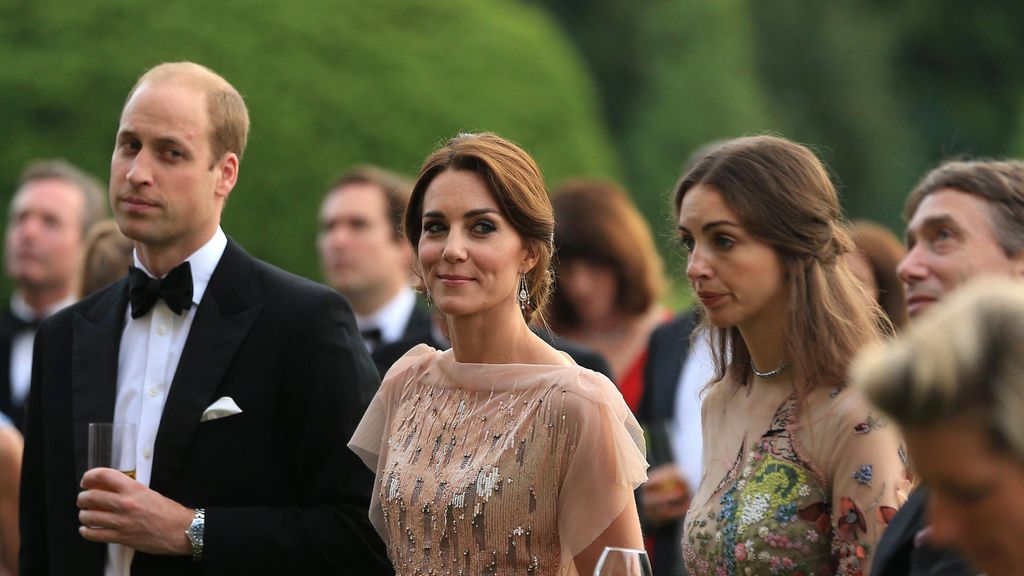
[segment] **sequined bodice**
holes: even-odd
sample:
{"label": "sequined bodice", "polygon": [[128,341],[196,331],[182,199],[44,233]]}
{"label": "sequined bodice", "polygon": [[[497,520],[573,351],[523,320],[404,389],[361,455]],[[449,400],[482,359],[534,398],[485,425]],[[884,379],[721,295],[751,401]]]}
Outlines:
{"label": "sequined bodice", "polygon": [[389,452],[380,497],[389,532],[391,558],[404,574],[436,567],[435,574],[494,574],[500,567],[518,574],[558,574],[559,546],[556,525],[556,502],[566,458],[572,454],[576,430],[564,417],[564,390],[549,387],[502,394],[446,389],[418,391],[400,407],[396,424],[388,439]]}
{"label": "sequined bodice", "polygon": [[[399,377],[389,374],[368,414],[372,421],[378,408],[386,411],[381,448],[376,462],[377,482],[374,503],[382,513],[379,524],[387,542],[389,555],[399,575],[576,575],[572,559],[581,544],[569,541],[592,532],[590,541],[621,511],[621,503],[644,476],[643,454],[623,424],[636,425],[619,395],[613,408],[595,400],[616,391],[606,379],[576,366],[490,367],[477,365],[439,366],[433,350],[423,362]],[[581,508],[587,493],[598,499],[591,509],[609,508],[607,514],[594,516],[587,510],[571,513],[572,507]],[[620,464],[609,448],[629,457]],[[358,444],[365,428],[362,423],[352,442]],[[623,421],[610,421],[607,416],[619,413]],[[589,525],[572,526],[577,517]]]}

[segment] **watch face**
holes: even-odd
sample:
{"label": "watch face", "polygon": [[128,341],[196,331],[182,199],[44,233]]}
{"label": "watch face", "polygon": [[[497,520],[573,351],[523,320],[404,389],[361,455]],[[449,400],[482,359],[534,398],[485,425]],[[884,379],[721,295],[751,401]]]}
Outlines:
{"label": "watch face", "polygon": [[200,521],[194,519],[188,530],[188,535],[193,544],[202,545],[203,541],[204,524]]}

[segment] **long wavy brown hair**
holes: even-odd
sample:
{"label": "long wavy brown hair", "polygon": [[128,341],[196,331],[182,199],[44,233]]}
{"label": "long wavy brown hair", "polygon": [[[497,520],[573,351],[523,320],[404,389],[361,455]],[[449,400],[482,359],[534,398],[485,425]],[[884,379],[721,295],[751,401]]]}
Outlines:
{"label": "long wavy brown hair", "polygon": [[[774,249],[781,259],[789,291],[784,330],[786,359],[791,363],[795,386],[803,394],[819,386],[835,386],[846,382],[848,365],[861,347],[880,338],[883,333],[892,333],[892,326],[876,302],[850,270],[843,256],[854,248],[842,215],[837,193],[823,165],[808,148],[776,136],[752,136],[726,142],[705,155],[678,181],[674,201],[677,217],[684,195],[697,185],[709,186],[719,192],[747,232]],[[750,353],[737,327],[711,328],[702,312],[703,323],[712,331],[717,380],[746,385],[752,377]]]}

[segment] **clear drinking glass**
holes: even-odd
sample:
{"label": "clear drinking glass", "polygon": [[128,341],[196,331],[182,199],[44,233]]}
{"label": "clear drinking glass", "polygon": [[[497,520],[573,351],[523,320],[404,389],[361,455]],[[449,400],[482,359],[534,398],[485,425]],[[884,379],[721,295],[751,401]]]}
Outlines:
{"label": "clear drinking glass", "polygon": [[652,576],[652,569],[647,555],[644,550],[613,547],[606,547],[601,555],[594,572],[594,576]]}
{"label": "clear drinking glass", "polygon": [[136,425],[131,423],[90,423],[88,430],[88,469],[101,467],[115,469],[134,479],[136,472]]}

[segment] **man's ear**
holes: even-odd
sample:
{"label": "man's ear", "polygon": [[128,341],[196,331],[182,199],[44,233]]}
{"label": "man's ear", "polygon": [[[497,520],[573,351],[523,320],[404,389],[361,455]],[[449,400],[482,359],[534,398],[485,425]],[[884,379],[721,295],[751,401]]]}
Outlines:
{"label": "man's ear", "polygon": [[217,171],[217,181],[215,191],[217,195],[226,201],[237,182],[239,167],[239,161],[237,155],[232,152],[228,152],[214,165],[214,170]]}

